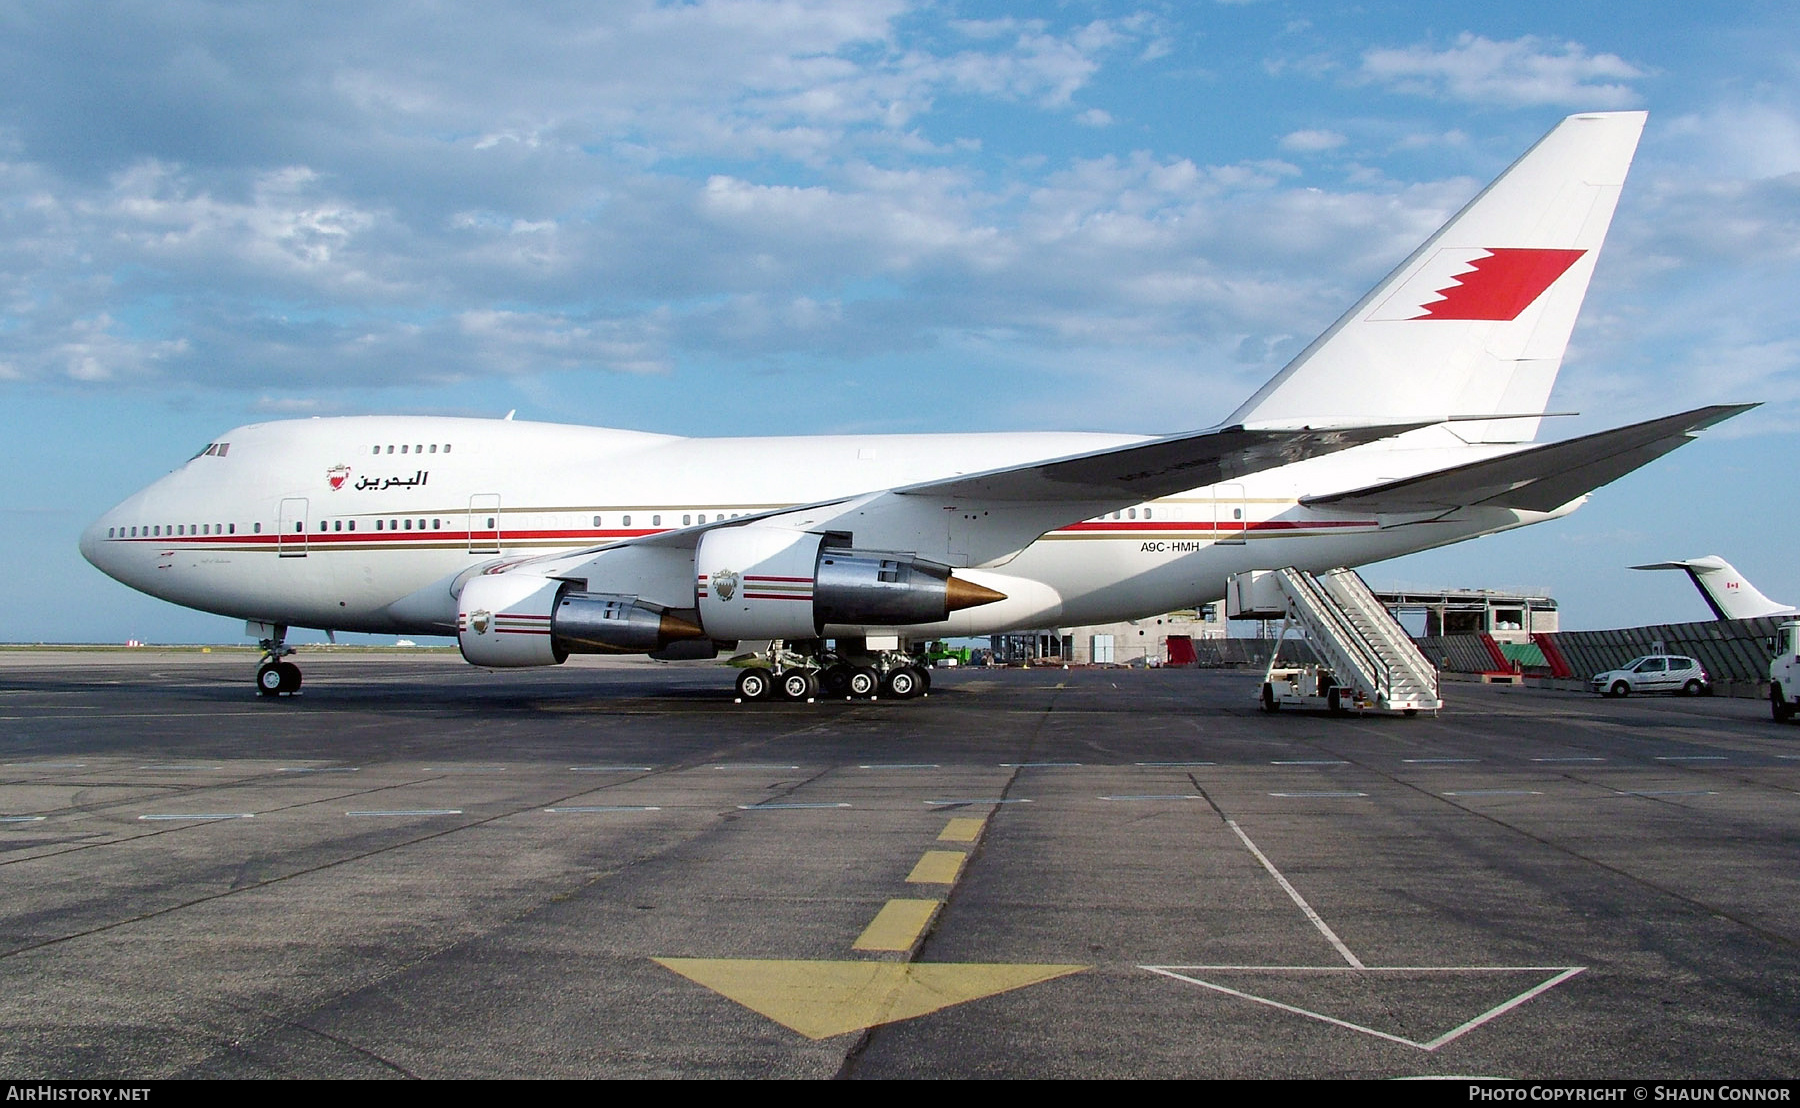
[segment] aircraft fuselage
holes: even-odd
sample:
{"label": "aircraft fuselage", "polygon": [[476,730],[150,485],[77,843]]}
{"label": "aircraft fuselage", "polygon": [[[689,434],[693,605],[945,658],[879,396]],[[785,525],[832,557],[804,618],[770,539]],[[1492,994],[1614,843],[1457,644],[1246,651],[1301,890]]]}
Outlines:
{"label": "aircraft fuselage", "polygon": [[[326,629],[414,635],[454,635],[460,578],[498,561],[574,550],[781,508],[1138,442],[1139,436],[1084,433],[957,434],[696,439],[560,424],[433,417],[348,417],[257,424],[234,430],[180,468],[121,503],[86,530],[80,548],[92,563],[124,584],[182,605],[246,620]],[[1002,603],[959,611],[943,622],[899,629],[910,636],[979,635],[1020,628],[1134,619],[1217,599],[1232,572],[1291,565],[1310,570],[1372,562],[1563,514],[1493,509],[1407,517],[1307,508],[1301,496],[1351,489],[1519,449],[1465,444],[1441,426],[1058,526],[1011,558],[979,567],[1039,585]],[[950,551],[908,551],[958,565]]]}

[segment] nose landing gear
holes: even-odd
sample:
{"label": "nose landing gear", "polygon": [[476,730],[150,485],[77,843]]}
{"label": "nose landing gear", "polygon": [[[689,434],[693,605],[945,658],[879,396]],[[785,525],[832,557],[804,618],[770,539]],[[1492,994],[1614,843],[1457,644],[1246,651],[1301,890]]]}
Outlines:
{"label": "nose landing gear", "polygon": [[263,652],[263,660],[255,675],[255,683],[260,696],[271,697],[297,693],[302,683],[302,675],[298,665],[282,660],[296,651],[285,644],[286,625],[273,625],[273,636],[259,640],[259,645]]}

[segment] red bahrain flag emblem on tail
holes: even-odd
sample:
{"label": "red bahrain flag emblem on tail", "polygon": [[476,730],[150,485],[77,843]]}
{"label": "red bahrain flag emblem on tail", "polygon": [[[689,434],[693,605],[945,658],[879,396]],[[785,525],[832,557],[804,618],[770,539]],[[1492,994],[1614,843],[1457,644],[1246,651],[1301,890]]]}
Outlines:
{"label": "red bahrain flag emblem on tail", "polygon": [[1587,252],[1577,249],[1505,248],[1445,248],[1437,252],[1366,318],[1373,320],[1462,320],[1509,321],[1515,319]]}

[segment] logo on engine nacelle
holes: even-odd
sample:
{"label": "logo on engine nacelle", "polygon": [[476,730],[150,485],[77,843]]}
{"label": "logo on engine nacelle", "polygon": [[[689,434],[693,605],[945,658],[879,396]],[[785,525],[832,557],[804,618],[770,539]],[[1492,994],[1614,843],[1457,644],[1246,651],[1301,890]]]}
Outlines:
{"label": "logo on engine nacelle", "polygon": [[730,601],[735,593],[741,576],[735,571],[726,569],[717,571],[711,577],[711,586],[714,593],[720,600]]}
{"label": "logo on engine nacelle", "polygon": [[472,613],[469,618],[469,626],[478,635],[485,635],[492,626],[493,617],[491,612],[483,610]]}

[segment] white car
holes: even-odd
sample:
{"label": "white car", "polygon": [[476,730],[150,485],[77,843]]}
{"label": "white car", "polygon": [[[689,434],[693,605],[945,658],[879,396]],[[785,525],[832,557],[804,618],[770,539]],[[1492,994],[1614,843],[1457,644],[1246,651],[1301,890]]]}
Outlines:
{"label": "white car", "polygon": [[1620,698],[1634,693],[1667,692],[1695,696],[1711,693],[1710,677],[1696,659],[1690,657],[1658,654],[1639,657],[1619,668],[1595,675],[1590,682],[1593,692]]}

